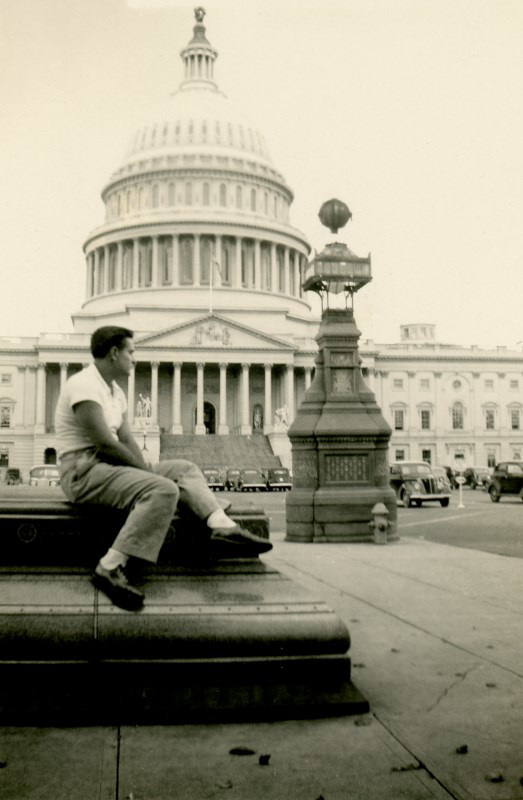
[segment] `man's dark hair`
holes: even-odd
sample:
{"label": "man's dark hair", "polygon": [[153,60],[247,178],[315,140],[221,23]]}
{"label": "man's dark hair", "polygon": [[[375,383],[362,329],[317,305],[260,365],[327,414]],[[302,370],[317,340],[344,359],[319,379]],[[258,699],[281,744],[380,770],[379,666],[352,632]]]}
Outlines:
{"label": "man's dark hair", "polygon": [[94,331],[91,338],[91,352],[94,358],[104,358],[115,345],[120,350],[126,338],[133,338],[133,333],[131,330],[117,326],[104,326]]}

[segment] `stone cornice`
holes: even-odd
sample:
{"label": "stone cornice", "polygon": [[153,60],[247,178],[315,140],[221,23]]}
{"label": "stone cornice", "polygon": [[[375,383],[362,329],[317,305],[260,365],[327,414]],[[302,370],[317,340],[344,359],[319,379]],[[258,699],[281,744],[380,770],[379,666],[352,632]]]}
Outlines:
{"label": "stone cornice", "polygon": [[[437,354],[433,353],[423,355],[419,354],[388,354],[382,351],[378,351],[377,362],[383,361],[408,362],[422,362],[429,365],[431,361],[438,362],[463,362],[471,364],[475,363],[494,362],[520,363],[523,370],[523,353],[511,355],[503,354],[498,354],[493,351],[491,355],[477,355],[476,352],[470,353],[463,351],[459,354],[446,355],[441,353]],[[468,367],[463,371],[468,371],[473,367]]]}

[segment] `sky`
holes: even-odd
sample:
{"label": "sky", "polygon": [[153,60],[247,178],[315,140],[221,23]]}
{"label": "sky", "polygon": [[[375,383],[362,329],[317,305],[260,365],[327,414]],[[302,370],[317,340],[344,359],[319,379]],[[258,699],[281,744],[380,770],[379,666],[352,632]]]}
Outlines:
{"label": "sky", "polygon": [[[346,242],[359,256],[372,255],[373,280],[355,298],[356,320],[365,340],[397,342],[401,323],[435,323],[439,341],[467,345],[521,347],[523,328],[523,2],[513,0],[205,0],[207,37],[219,53],[214,75],[221,90],[259,124],[275,164],[295,193],[290,220],[318,251],[334,239]],[[70,315],[81,308],[85,287],[84,240],[105,219],[100,191],[123,158],[136,123],[177,88],[182,76],[181,50],[192,37],[195,0],[0,0],[0,180],[1,248],[0,337],[72,331]],[[335,236],[321,226],[317,214],[322,202],[336,196],[349,205],[354,218]]]}

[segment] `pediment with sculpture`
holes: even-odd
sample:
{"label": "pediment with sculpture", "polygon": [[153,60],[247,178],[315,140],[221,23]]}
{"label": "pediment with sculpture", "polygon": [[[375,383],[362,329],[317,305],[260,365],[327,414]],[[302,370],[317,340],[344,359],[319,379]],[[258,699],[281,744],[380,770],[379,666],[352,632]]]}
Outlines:
{"label": "pediment with sculpture", "polygon": [[217,315],[206,315],[182,324],[156,332],[137,337],[137,348],[158,348],[211,349],[215,348],[220,349],[243,349],[285,351],[293,350],[292,345],[275,337],[260,332],[245,325]]}

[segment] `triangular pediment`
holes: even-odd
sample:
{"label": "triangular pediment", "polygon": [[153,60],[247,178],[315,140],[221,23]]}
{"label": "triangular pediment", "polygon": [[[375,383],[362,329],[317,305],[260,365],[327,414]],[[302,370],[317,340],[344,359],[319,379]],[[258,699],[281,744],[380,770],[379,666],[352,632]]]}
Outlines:
{"label": "triangular pediment", "polygon": [[294,351],[293,346],[286,341],[270,336],[250,327],[215,314],[207,314],[203,316],[157,332],[137,337],[136,343],[139,348],[171,348],[192,350],[197,349],[235,350],[240,349],[283,351]]}

